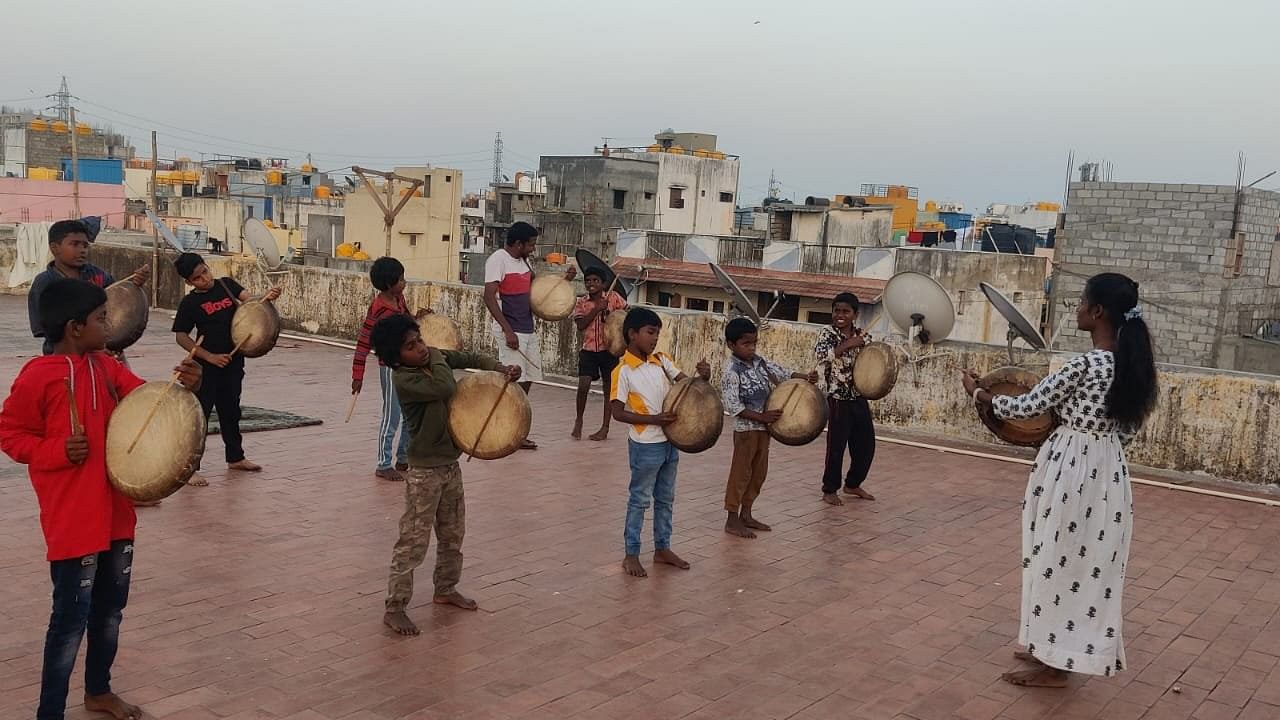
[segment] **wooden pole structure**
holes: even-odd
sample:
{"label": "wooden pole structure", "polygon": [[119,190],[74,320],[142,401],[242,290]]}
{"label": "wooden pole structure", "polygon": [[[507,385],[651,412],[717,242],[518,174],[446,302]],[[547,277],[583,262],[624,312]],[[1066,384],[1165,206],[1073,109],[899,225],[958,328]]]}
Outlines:
{"label": "wooden pole structure", "polygon": [[[159,217],[157,186],[157,173],[158,155],[157,132],[153,130],[151,134],[151,161],[150,200],[152,212]],[[158,291],[159,285],[160,242],[157,227],[153,224],[152,230],[153,238],[152,276],[152,307],[157,307],[159,303]]]}
{"label": "wooden pole structure", "polygon": [[[358,175],[368,189],[372,198],[383,212],[386,241],[385,256],[392,256],[392,242],[394,221],[397,215],[414,195],[417,190],[424,185],[424,180],[420,178],[416,179],[398,175],[392,172],[381,172],[355,166],[351,169]],[[399,180],[410,184],[397,205],[393,208],[391,204],[393,195],[393,180]],[[376,189],[365,174],[381,177],[385,180],[385,201],[377,193]]]}
{"label": "wooden pole structure", "polygon": [[75,108],[71,107],[70,112],[71,154],[71,175],[73,195],[73,211],[75,219],[81,219],[81,215],[78,164],[79,159],[78,148],[78,134],[77,130]]}

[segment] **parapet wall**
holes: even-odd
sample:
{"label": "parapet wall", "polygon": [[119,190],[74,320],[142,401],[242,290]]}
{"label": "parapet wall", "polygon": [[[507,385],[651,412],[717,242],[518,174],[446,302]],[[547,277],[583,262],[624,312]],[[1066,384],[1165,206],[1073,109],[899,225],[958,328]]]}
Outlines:
{"label": "parapet wall", "polygon": [[[1151,467],[1259,484],[1273,484],[1280,479],[1280,377],[1162,365],[1160,406],[1130,449],[1131,461]],[[983,372],[1008,364],[1004,347],[942,342],[929,356],[901,365],[897,384],[890,396],[872,403],[878,423],[968,441],[990,442],[994,439],[980,423],[959,382],[960,371],[968,366]],[[284,292],[277,304],[288,329],[353,341],[374,292],[366,275],[327,268],[292,266],[279,280]],[[726,357],[723,339],[724,317],[712,313],[656,308],[664,323],[660,347],[688,369],[705,357],[718,379]],[[495,353],[496,347],[480,286],[414,282],[405,291],[410,308],[428,306],[455,319],[468,347]],[[761,353],[794,370],[808,370],[813,364],[811,352],[820,327],[812,324],[774,321],[761,333]],[[576,375],[577,333],[571,322],[538,323],[544,373]],[[121,278],[150,258],[150,249],[99,244],[92,249],[92,260]],[[209,257],[214,273],[232,275],[254,292],[267,288],[267,279],[248,257]],[[169,255],[160,272],[160,306],[174,308],[185,290],[169,262]],[[1042,373],[1067,357],[1027,352],[1017,358],[1020,365]]]}

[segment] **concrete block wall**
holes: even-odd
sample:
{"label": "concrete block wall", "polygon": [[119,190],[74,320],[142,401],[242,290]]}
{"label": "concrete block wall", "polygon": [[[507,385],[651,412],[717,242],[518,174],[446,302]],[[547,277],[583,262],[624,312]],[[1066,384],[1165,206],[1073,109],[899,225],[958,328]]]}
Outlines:
{"label": "concrete block wall", "polygon": [[1158,361],[1196,366],[1244,369],[1233,364],[1240,355],[1223,351],[1228,341],[1250,332],[1261,320],[1279,315],[1280,289],[1266,285],[1280,214],[1280,193],[1246,190],[1237,229],[1247,233],[1242,275],[1237,278],[1224,277],[1233,244],[1230,238],[1236,194],[1233,186],[1147,183],[1072,183],[1064,231],[1058,235],[1055,252],[1056,274],[1050,308],[1059,348],[1077,350],[1087,349],[1088,340],[1074,325],[1074,307],[1087,277],[1105,271],[1123,272],[1139,283],[1146,318],[1156,339]]}

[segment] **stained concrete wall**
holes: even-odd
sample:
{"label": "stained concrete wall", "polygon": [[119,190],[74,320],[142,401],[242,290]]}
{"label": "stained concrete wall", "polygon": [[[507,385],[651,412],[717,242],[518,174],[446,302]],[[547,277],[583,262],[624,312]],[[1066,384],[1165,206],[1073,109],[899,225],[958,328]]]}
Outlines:
{"label": "stained concrete wall", "polygon": [[1233,186],[1144,183],[1072,183],[1064,231],[1057,236],[1052,310],[1055,326],[1060,326],[1060,347],[1079,350],[1087,346],[1087,337],[1074,328],[1073,309],[1087,277],[1105,271],[1122,272],[1139,282],[1145,318],[1153,331],[1157,359],[1163,362],[1241,370],[1265,369],[1247,364],[1250,354],[1229,352],[1238,337],[1249,334],[1264,321],[1280,318],[1280,288],[1269,278],[1280,217],[1280,193],[1260,190],[1244,190],[1237,229],[1245,233],[1246,243],[1241,276],[1225,277],[1235,243],[1231,235],[1236,196]]}
{"label": "stained concrete wall", "polygon": [[[1280,378],[1162,365],[1159,407],[1130,449],[1131,460],[1144,465],[1261,484],[1280,483],[1280,404]],[[950,342],[941,344],[925,357],[901,364],[896,387],[889,396],[872,404],[879,423],[966,441],[992,442],[992,438],[979,422],[959,383],[960,370],[971,367],[982,373],[1008,363],[1003,348]],[[353,340],[374,292],[365,274],[324,268],[291,266],[278,305],[288,329]],[[726,317],[714,313],[655,308],[664,323],[659,349],[671,353],[682,367],[691,368],[701,359],[707,359],[717,380],[726,362],[723,334]],[[405,292],[410,307],[429,306],[456,319],[468,347],[491,353],[496,351],[480,287],[449,283],[411,283]],[[812,324],[774,321],[761,333],[761,353],[796,371],[813,367],[812,348],[821,327]],[[578,336],[568,321],[560,323],[538,323],[544,371],[555,374],[575,374]],[[150,249],[97,244],[93,250],[92,260],[121,278],[150,257]],[[232,275],[254,291],[264,289],[267,283],[251,259],[236,256],[209,258],[215,273]],[[159,273],[162,307],[174,308],[185,290],[168,262]],[[1018,364],[1041,373],[1061,365],[1069,355],[1025,352],[1015,358]],[[0,261],[5,257],[3,247],[13,242],[0,240]]]}
{"label": "stained concrete wall", "polygon": [[[653,159],[593,156],[543,156],[540,163],[540,174],[547,180],[546,206],[537,210],[535,223],[542,231],[538,243],[550,249],[584,247],[609,261],[613,258],[613,234],[608,228],[654,229],[659,201],[667,202],[658,189],[658,163]],[[614,207],[614,189],[625,192],[621,210]]]}

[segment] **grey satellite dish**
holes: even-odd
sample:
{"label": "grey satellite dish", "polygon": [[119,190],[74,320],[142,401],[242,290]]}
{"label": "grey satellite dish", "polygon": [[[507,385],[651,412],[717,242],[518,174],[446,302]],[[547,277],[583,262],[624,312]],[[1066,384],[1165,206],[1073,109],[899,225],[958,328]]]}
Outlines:
{"label": "grey satellite dish", "polygon": [[901,272],[890,278],[882,294],[884,309],[893,324],[909,338],[914,334],[922,343],[935,343],[943,340],[953,331],[956,315],[953,302],[946,289],[930,276],[917,272]]}
{"label": "grey satellite dish", "polygon": [[255,218],[248,218],[244,226],[244,238],[267,271],[277,271],[281,265],[283,261],[276,244],[275,237],[267,227],[259,220]]}
{"label": "grey satellite dish", "polygon": [[1045,349],[1047,345],[1042,335],[1035,327],[1014,305],[1007,297],[997,289],[985,282],[980,282],[980,288],[988,300],[1005,319],[1009,325],[1007,336],[1008,352],[1010,361],[1013,365],[1013,343],[1015,339],[1022,338],[1028,345],[1037,350]]}
{"label": "grey satellite dish", "polygon": [[[740,315],[751,320],[758,327],[765,322],[756,311],[750,300],[746,299],[746,294],[720,266],[715,263],[708,263],[712,268],[712,272],[723,289],[728,295],[728,302],[736,311],[735,315]],[[768,312],[763,315],[768,316]]]}
{"label": "grey satellite dish", "polygon": [[186,252],[187,250],[176,237],[170,228],[157,217],[152,210],[148,209],[145,212],[147,217],[155,227],[162,238],[174,249],[180,253]]}

